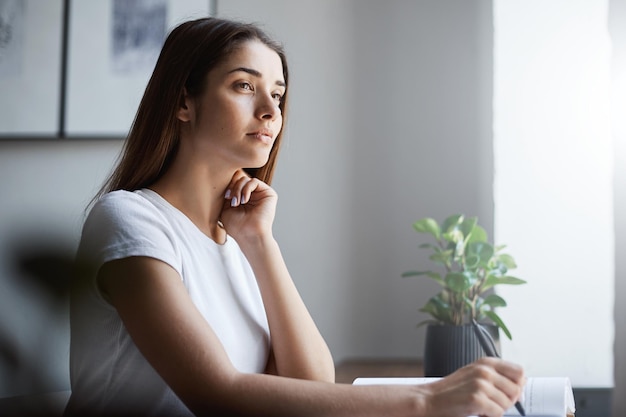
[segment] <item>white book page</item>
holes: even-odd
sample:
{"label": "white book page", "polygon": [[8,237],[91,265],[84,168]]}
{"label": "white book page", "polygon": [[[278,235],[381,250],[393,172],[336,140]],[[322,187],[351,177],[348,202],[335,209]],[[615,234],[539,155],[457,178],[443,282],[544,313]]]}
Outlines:
{"label": "white book page", "polygon": [[[535,378],[529,377],[520,401],[526,412],[526,416],[559,417],[566,417],[568,413],[574,415],[575,409],[575,404],[570,379],[562,377],[545,377]],[[354,380],[353,385],[385,385],[392,384],[415,385],[435,382],[442,378],[411,377],[413,378],[399,377],[379,378],[367,377],[365,378],[358,378]],[[505,412],[505,416],[520,416],[520,414],[514,406]]]}
{"label": "white book page", "polygon": [[[521,401],[527,416],[547,416],[564,417],[568,414],[574,414],[575,410],[575,404],[570,379],[562,377],[543,377],[539,378],[528,378]],[[506,415],[520,416],[514,407],[506,411]]]}

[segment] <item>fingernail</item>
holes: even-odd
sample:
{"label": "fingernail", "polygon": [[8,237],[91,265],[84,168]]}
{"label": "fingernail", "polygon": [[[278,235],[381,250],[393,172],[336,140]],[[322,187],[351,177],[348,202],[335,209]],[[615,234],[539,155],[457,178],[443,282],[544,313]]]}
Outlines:
{"label": "fingernail", "polygon": [[237,197],[233,197],[231,201],[231,207],[233,207],[237,206]]}
{"label": "fingernail", "polygon": [[246,203],[246,200],[245,195],[242,195],[241,198],[241,202],[239,203],[244,204]]}
{"label": "fingernail", "polygon": [[231,190],[229,189],[227,189],[225,195],[225,199],[229,199],[231,194]]}

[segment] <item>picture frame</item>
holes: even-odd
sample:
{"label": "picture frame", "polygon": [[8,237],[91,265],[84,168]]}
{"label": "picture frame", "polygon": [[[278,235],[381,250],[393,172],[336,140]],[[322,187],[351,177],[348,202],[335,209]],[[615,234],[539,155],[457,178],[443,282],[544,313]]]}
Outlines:
{"label": "picture frame", "polygon": [[212,2],[207,0],[81,0],[69,3],[69,28],[67,48],[67,78],[64,92],[66,105],[63,123],[64,136],[69,138],[98,137],[124,138],[127,134],[167,33],[175,26],[183,21],[210,15],[212,10]]}
{"label": "picture frame", "polygon": [[44,2],[35,0],[0,0],[0,92],[0,139],[23,139],[30,138],[53,139],[59,137],[59,122],[61,115],[61,89],[63,44],[63,0],[48,0]]}
{"label": "picture frame", "polygon": [[125,138],[127,134],[163,43],[170,30],[185,20],[215,15],[216,0],[0,0],[0,140],[57,139]]}

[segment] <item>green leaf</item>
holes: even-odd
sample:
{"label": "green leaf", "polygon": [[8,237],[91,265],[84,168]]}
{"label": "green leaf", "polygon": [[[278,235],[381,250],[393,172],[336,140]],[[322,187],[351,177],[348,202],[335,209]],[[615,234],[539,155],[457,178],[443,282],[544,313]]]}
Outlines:
{"label": "green leaf", "polygon": [[424,233],[429,233],[437,239],[439,239],[441,232],[437,221],[431,218],[426,217],[413,223],[413,227],[417,232]]}
{"label": "green leaf", "polygon": [[464,217],[462,214],[455,214],[457,215],[452,215],[445,219],[441,227],[441,231],[444,233],[450,232],[453,228],[455,228],[463,221]]}
{"label": "green leaf", "polygon": [[425,275],[444,286],[444,282],[439,273],[434,272],[430,272]]}
{"label": "green leaf", "polygon": [[473,229],[472,233],[471,234],[468,238],[468,243],[475,242],[487,242],[487,234],[485,230],[485,229],[478,225],[476,225]]}
{"label": "green leaf", "polygon": [[524,284],[527,282],[516,277],[508,276],[498,276],[490,273],[485,281],[485,283],[483,286],[483,290],[486,290],[497,285],[502,285],[500,284],[509,285],[519,285]]}
{"label": "green leaf", "polygon": [[433,261],[444,265],[448,265],[449,264],[452,257],[453,251],[451,250],[444,250],[446,251],[441,251],[430,256],[429,259]]}
{"label": "green leaf", "polygon": [[429,299],[429,301],[418,311],[427,313],[439,321],[446,322],[450,322],[450,306],[441,299],[440,295],[438,295]]}
{"label": "green leaf", "polygon": [[517,268],[517,266],[512,256],[507,254],[499,254],[498,256],[498,260],[508,268],[506,269],[513,269]]}
{"label": "green leaf", "polygon": [[500,262],[497,258],[492,258],[492,259],[488,265],[488,267],[491,271],[491,273],[495,276],[504,276],[508,273],[508,269],[505,264]]}
{"label": "green leaf", "polygon": [[444,282],[441,277],[440,274],[432,271],[407,271],[402,274],[402,278],[403,277],[426,276],[434,280],[444,286]]}
{"label": "green leaf", "polygon": [[429,314],[437,319],[438,309],[436,305],[436,304],[433,300],[433,298],[431,298],[423,307],[419,309],[420,312],[424,312]]}
{"label": "green leaf", "polygon": [[465,263],[466,265],[466,269],[473,270],[477,268],[479,266],[480,262],[480,258],[476,254],[472,254],[470,255],[466,255]]}
{"label": "green leaf", "polygon": [[499,307],[503,307],[508,306],[506,302],[503,298],[496,294],[491,294],[484,298],[483,304],[486,305],[490,306],[492,308]]}
{"label": "green leaf", "polygon": [[493,246],[488,243],[476,241],[469,244],[467,248],[467,255],[476,255],[479,259],[479,263],[482,265],[487,265],[487,264],[493,255],[494,251]]}
{"label": "green leaf", "polygon": [[501,277],[497,277],[497,284],[518,285],[524,284],[527,283],[525,280],[521,279],[511,276],[505,276]]}
{"label": "green leaf", "polygon": [[488,311],[484,313],[487,316],[500,328],[502,329],[502,330],[509,339],[509,340],[513,340],[510,332],[500,317],[493,311]]}
{"label": "green leaf", "polygon": [[467,218],[463,220],[459,226],[459,227],[465,238],[466,241],[472,233],[474,229],[477,224],[477,217],[470,217],[472,218]]}
{"label": "green leaf", "polygon": [[444,280],[447,287],[451,290],[455,292],[460,293],[467,291],[472,285],[470,277],[465,273],[456,272],[452,272],[447,274]]}

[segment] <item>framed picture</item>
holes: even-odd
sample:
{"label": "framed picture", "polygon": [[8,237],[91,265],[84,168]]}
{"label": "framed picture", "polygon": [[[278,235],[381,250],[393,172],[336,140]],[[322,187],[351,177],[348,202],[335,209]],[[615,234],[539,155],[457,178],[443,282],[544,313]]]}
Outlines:
{"label": "framed picture", "polygon": [[53,139],[59,136],[61,74],[62,68],[63,0],[0,0],[0,138],[20,139],[25,138],[48,138]]}
{"label": "framed picture", "polygon": [[208,16],[211,11],[211,0],[81,0],[70,2],[69,9],[67,56],[67,73],[65,99],[64,135],[68,137],[125,137],[131,125],[144,90],[154,67],[163,42],[169,31],[180,22],[188,19]]}

